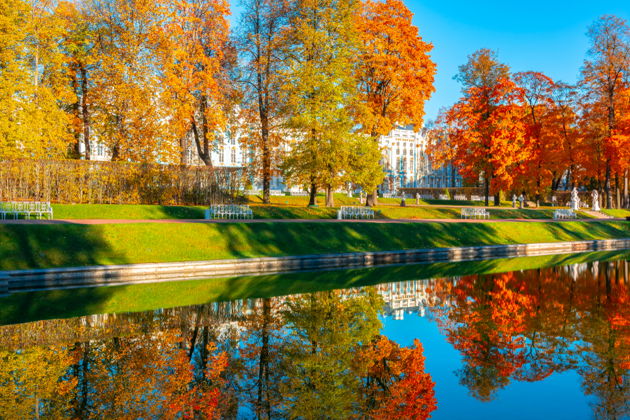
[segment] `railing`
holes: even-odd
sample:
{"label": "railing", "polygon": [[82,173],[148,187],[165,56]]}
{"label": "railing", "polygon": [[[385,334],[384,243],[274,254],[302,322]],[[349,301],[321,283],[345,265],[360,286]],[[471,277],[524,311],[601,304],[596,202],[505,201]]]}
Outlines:
{"label": "railing", "polygon": [[205,212],[205,219],[253,219],[253,212],[248,205],[211,205]]}
{"label": "railing", "polygon": [[374,211],[368,207],[348,206],[342,206],[338,211],[337,215],[337,219],[374,219]]}
{"label": "railing", "polygon": [[489,219],[490,215],[488,211],[486,209],[482,208],[462,208],[461,213],[461,218],[478,218]]}
{"label": "railing", "polygon": [[0,202],[0,219],[6,219],[9,215],[14,219],[18,219],[22,214],[26,220],[34,217],[41,220],[45,216],[49,219],[53,219],[53,210],[50,202],[43,202],[25,201],[23,202]]}

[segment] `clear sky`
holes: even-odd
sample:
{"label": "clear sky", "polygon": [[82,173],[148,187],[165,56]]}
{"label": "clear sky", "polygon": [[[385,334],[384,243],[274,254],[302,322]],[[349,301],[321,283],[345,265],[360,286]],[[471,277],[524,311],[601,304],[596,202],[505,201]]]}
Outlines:
{"label": "clear sky", "polygon": [[[509,65],[512,71],[541,71],[553,79],[575,84],[588,47],[587,27],[601,15],[612,14],[630,21],[630,0],[531,0],[525,1],[503,0],[406,0],[405,4],[414,14],[414,24],[419,27],[420,33],[424,40],[434,44],[432,56],[438,67],[435,86],[437,90],[426,106],[427,118],[434,119],[440,108],[452,105],[459,97],[461,92],[459,84],[453,80],[459,65],[465,63],[468,55],[480,48],[489,48],[497,51],[501,61]],[[238,7],[234,7],[233,12],[238,15]],[[238,0],[230,0],[236,6]]]}

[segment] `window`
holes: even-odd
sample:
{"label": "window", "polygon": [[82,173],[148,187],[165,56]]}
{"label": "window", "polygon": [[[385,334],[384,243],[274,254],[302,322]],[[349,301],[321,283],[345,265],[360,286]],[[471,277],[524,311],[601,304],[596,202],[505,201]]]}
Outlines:
{"label": "window", "polygon": [[236,150],[237,149],[233,148],[231,150],[231,160],[233,164],[236,164],[237,160],[236,156]]}
{"label": "window", "polygon": [[224,163],[224,150],[221,146],[221,148],[219,148],[219,163],[222,164]]}

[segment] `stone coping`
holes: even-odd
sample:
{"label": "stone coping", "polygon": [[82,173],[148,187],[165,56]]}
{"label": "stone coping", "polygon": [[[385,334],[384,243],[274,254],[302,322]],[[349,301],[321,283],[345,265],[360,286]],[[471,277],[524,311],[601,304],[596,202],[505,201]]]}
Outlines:
{"label": "stone coping", "polygon": [[65,288],[104,286],[224,277],[328,269],[355,268],[394,264],[473,261],[473,260],[597,251],[630,249],[630,238],[547,243],[493,245],[384,251],[325,254],[198,261],[71,267],[6,271],[0,271],[0,295],[15,292]]}

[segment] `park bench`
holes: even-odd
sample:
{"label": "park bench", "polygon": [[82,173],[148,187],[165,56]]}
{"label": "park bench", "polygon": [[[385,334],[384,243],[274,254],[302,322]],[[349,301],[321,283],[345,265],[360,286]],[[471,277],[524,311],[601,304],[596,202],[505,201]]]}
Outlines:
{"label": "park bench", "polygon": [[308,196],[308,193],[305,191],[291,191],[290,194],[292,196]]}
{"label": "park bench", "polygon": [[253,212],[248,205],[243,205],[224,204],[220,205],[213,205],[209,206],[209,208],[205,210],[205,219],[253,219]]}
{"label": "park bench", "polygon": [[577,217],[575,213],[572,209],[558,209],[556,210],[555,210],[553,215],[553,219],[559,220],[560,219],[573,219],[577,218]]}
{"label": "park bench", "polygon": [[353,206],[342,206],[338,211],[337,215],[337,219],[374,219],[374,212],[371,208],[367,207]]}
{"label": "park bench", "polygon": [[453,199],[459,201],[465,201],[467,200],[465,195],[454,195]]}
{"label": "park bench", "polygon": [[18,219],[21,215],[26,219],[30,219],[34,217],[41,220],[45,216],[49,219],[53,219],[53,210],[50,202],[23,201],[25,202],[0,202],[0,219],[7,219],[9,216],[14,219]]}
{"label": "park bench", "polygon": [[484,208],[462,208],[460,217],[468,219],[469,218],[478,218],[489,219],[490,215],[488,211]]}

